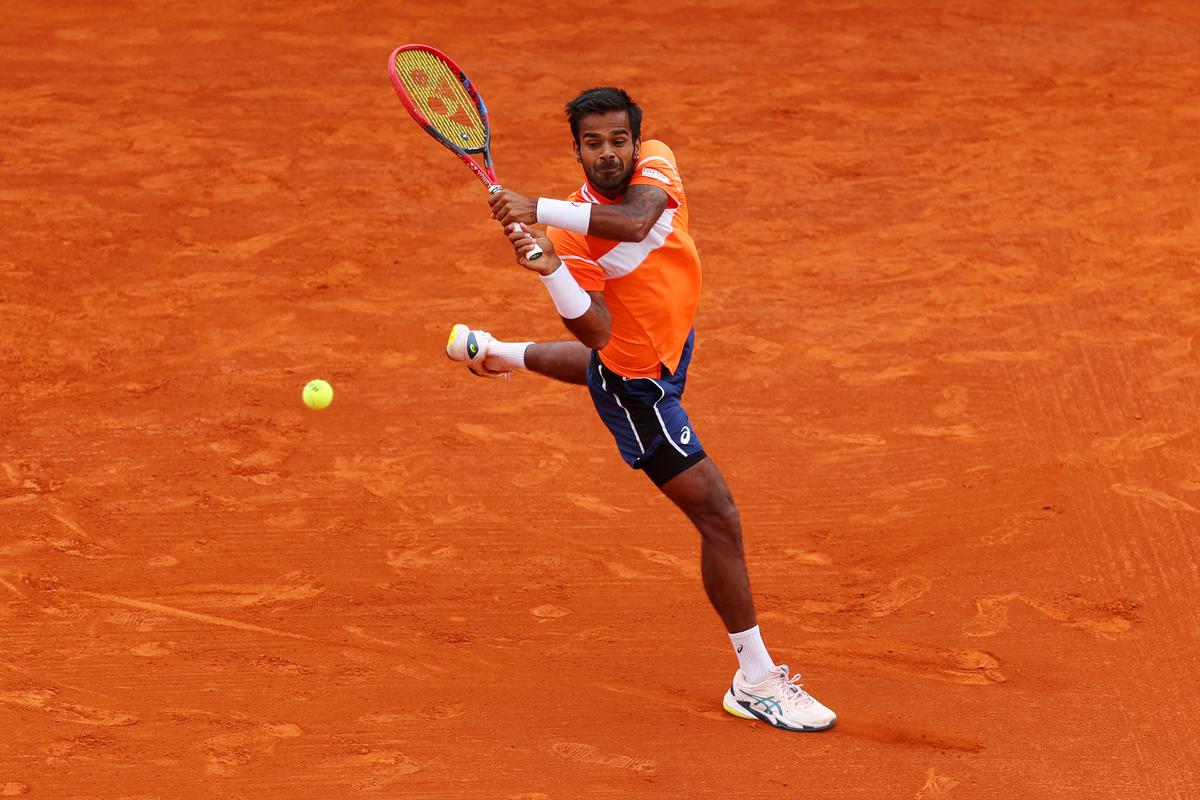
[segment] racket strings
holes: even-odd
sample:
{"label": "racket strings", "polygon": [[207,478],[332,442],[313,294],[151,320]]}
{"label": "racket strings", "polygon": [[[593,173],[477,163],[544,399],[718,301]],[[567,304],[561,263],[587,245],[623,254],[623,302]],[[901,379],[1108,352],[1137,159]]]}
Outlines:
{"label": "racket strings", "polygon": [[472,98],[465,89],[457,76],[442,60],[423,50],[403,50],[396,54],[396,74],[411,99],[437,134],[456,147],[467,151],[480,150],[487,145],[487,129]]}

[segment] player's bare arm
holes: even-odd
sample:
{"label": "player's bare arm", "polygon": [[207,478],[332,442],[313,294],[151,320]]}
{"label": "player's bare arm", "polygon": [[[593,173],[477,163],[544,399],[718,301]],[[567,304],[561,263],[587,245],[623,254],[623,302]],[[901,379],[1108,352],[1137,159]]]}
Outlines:
{"label": "player's bare arm", "polygon": [[592,205],[589,227],[589,235],[611,240],[630,242],[640,242],[646,238],[668,205],[669,197],[665,190],[649,185],[634,185],[626,191],[621,202],[613,205]]}
{"label": "player's bare arm", "polygon": [[[518,264],[542,277],[566,328],[582,343],[593,350],[603,349],[611,337],[613,322],[601,291],[583,292],[562,263],[551,241],[542,232],[520,225],[506,226],[506,233],[516,252]],[[543,250],[543,257],[530,263],[526,257],[536,244]]]}
{"label": "player's bare arm", "polygon": [[[587,235],[615,241],[638,242],[644,240],[667,207],[669,200],[668,194],[658,187],[646,185],[636,185],[628,188],[619,204],[607,205],[591,204]],[[492,216],[507,227],[513,223],[530,224],[537,223],[538,201],[507,189],[489,196],[488,200],[492,210]]]}

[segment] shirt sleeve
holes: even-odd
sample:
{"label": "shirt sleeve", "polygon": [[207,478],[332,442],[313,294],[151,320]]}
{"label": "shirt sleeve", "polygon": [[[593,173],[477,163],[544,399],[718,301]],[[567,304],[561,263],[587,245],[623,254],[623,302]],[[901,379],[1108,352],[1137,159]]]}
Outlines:
{"label": "shirt sleeve", "polygon": [[605,286],[605,274],[603,268],[593,259],[584,237],[576,233],[553,227],[547,227],[547,235],[561,260],[584,291],[603,291]]}
{"label": "shirt sleeve", "polygon": [[629,185],[651,185],[666,191],[670,199],[669,207],[677,207],[683,202],[683,189],[672,150],[659,140],[647,140],[643,145]]}

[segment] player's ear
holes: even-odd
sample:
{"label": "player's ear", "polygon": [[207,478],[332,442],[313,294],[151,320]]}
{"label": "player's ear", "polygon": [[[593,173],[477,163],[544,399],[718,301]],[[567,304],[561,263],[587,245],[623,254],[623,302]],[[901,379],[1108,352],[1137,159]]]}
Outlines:
{"label": "player's ear", "polygon": [[577,162],[581,162],[581,156],[580,145],[578,141],[575,141],[572,146]]}
{"label": "player's ear", "polygon": [[641,141],[642,140],[638,139],[634,141],[633,158],[635,162],[638,160],[640,153],[640,149]]}

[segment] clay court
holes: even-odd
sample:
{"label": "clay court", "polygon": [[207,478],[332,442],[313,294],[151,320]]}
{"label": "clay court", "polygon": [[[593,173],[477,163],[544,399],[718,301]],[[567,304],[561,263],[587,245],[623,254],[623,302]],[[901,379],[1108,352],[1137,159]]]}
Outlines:
{"label": "clay court", "polygon": [[[574,800],[578,798],[1120,798],[1189,800],[1200,797],[1200,411],[1200,9],[1193,2],[664,2],[573,7],[550,3],[17,3],[0,31],[0,356],[6,383],[0,435],[0,796],[105,800],[431,798]],[[750,570],[767,644],[840,719],[828,734],[790,734],[728,716],[720,701],[737,662],[699,583],[697,534],[644,477],[625,468],[584,391],[521,373],[509,383],[475,379],[441,354],[450,324],[463,321],[514,340],[565,336],[538,281],[515,265],[474,177],[408,119],[386,78],[387,55],[405,41],[448,51],[477,83],[492,113],[498,174],[513,189],[563,198],[581,182],[561,104],[588,85],[621,84],[646,108],[644,136],[666,140],[678,157],[706,275],[687,408],[742,508]],[[320,376],[335,386],[334,405],[316,413],[300,404],[303,383]]]}

